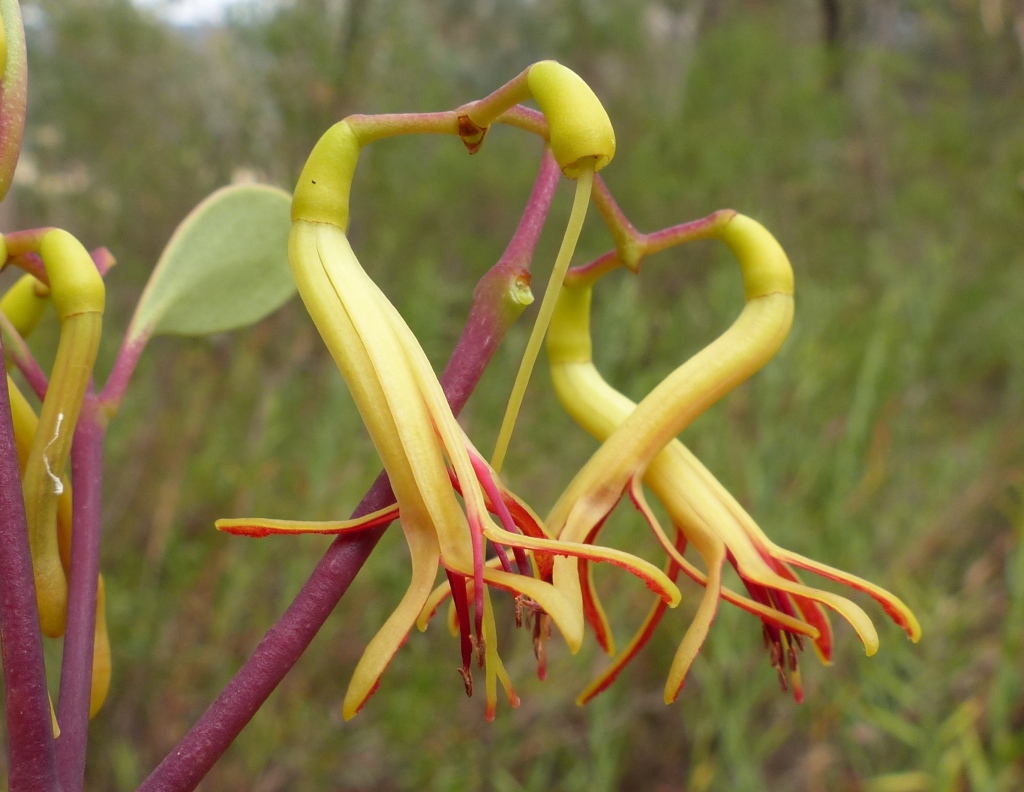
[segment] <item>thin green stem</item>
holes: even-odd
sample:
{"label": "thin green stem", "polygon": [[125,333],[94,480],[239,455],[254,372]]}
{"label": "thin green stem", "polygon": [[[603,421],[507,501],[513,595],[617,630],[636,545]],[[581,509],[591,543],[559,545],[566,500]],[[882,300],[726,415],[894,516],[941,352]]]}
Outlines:
{"label": "thin green stem", "polygon": [[495,472],[500,472],[506,455],[516,421],[524,399],[526,390],[554,309],[559,292],[580,235],[588,206],[593,184],[594,174],[593,163],[579,175],[574,202],[567,228],[532,331],[525,350],[499,433],[491,463]]}

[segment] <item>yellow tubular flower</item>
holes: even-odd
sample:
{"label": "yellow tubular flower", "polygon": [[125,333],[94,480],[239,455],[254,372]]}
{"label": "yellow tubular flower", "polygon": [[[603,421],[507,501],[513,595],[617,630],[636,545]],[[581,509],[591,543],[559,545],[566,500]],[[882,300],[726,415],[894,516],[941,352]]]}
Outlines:
{"label": "yellow tubular flower", "polygon": [[[832,649],[831,627],[819,603],[835,609],[851,623],[872,655],[879,643],[872,622],[857,605],[842,597],[801,584],[788,565],[806,569],[870,594],[916,642],[921,632],[915,617],[898,598],[866,581],[785,550],[772,543],[734,498],[674,435],[708,405],[759,367],[779,346],[792,317],[792,273],[784,253],[765,228],[740,214],[715,225],[711,234],[725,242],[739,259],[747,292],[747,308],[729,332],[674,373],[638,406],[605,382],[591,362],[590,305],[593,281],[607,270],[571,273],[557,305],[549,336],[548,351],[554,385],[565,408],[582,427],[605,442],[554,509],[548,525],[562,527],[561,538],[593,540],[603,518],[627,487],[668,555],[670,571],[682,570],[707,588],[696,615],[675,656],[665,688],[665,703],[675,699],[714,619],[720,596],[761,617],[772,658],[784,686],[791,681],[798,701],[802,696],[796,654],[804,635],[812,639],[821,658],[828,662]],[[656,604],[629,646],[578,698],[582,704],[607,687],[648,639],[665,609]],[[588,574],[570,577],[569,584],[582,579],[588,617],[610,653],[614,653],[609,631]],[[647,504],[641,484],[647,484],[667,509],[678,534],[675,542],[670,540]],[[721,573],[727,559],[734,565],[754,601],[722,588]],[[687,543],[694,545],[708,569],[706,576],[691,566],[681,554]]]}
{"label": "yellow tubular flower", "polygon": [[[25,275],[0,300],[0,310],[24,338],[34,329],[48,302],[47,297],[40,296],[39,291],[50,292],[31,275]],[[103,576],[99,575],[94,638],[92,688],[90,706],[90,717],[94,717],[102,707],[109,689],[111,674],[111,653],[105,613],[105,588]],[[38,424],[38,416],[9,375],[7,379],[20,473],[24,476]],[[72,491],[67,476],[61,476],[62,491],[57,500],[57,515],[58,549],[65,577],[70,575],[71,535],[72,529]]]}
{"label": "yellow tubular flower", "polygon": [[[552,618],[574,652],[581,645],[584,621],[580,604],[537,576],[553,555],[581,556],[626,567],[671,604],[679,602],[678,589],[658,568],[628,554],[587,545],[552,541],[524,509],[510,510],[499,478],[462,433],[425,355],[406,323],[361,267],[345,235],[351,179],[363,140],[345,120],[331,128],[315,147],[301,175],[294,196],[289,254],[294,276],[303,301],[347,383],[391,481],[398,505],[353,521],[316,523],[246,519],[217,521],[218,529],[257,537],[275,533],[338,533],[370,527],[400,517],[412,559],[412,581],[400,604],[368,646],[354,672],[342,708],[346,720],[354,716],[376,688],[383,671],[408,634],[431,594],[439,563],[443,565],[454,588],[462,629],[463,671],[468,693],[471,689],[470,662],[474,650],[487,675],[488,716],[492,716],[497,678],[507,685],[510,701],[517,702],[496,652],[491,610],[485,585],[508,590]],[[490,541],[498,554],[500,569],[485,564],[485,539]],[[509,564],[504,548],[516,550],[518,573]],[[474,628],[470,632],[468,598],[473,596]],[[452,484],[463,495],[461,505]]]}
{"label": "yellow tubular flower", "polygon": [[56,637],[62,634],[67,603],[67,584],[59,553],[57,526],[57,501],[64,488],[61,478],[69,456],[71,442],[83,398],[91,376],[100,338],[105,297],[104,285],[89,254],[76,239],[65,231],[56,229],[47,232],[40,242],[39,252],[50,280],[51,296],[61,323],[61,333],[48,389],[26,466],[23,483],[30,547],[32,553],[41,628],[45,636]]}

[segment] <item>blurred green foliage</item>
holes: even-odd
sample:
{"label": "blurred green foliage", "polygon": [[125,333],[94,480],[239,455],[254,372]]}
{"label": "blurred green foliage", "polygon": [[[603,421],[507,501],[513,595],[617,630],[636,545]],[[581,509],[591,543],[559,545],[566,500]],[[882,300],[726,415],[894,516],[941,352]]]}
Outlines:
{"label": "blurred green foliage", "polygon": [[[394,0],[306,0],[237,7],[223,29],[171,29],[122,0],[43,0],[30,7],[30,128],[9,227],[57,224],[116,254],[102,372],[166,237],[189,208],[216,186],[252,175],[288,189],[320,132],[347,113],[442,109],[482,95],[537,59],[555,56],[583,74],[606,103],[618,133],[619,155],[604,175],[634,223],[649,231],[730,205],[764,222],[787,248],[798,275],[795,331],[775,362],[696,423],[683,437],[780,544],[886,585],[916,609],[925,631],[915,647],[874,607],[883,647],[869,660],[843,624],[832,669],[804,655],[805,705],[780,694],[753,618],[724,605],[677,705],[661,704],[662,677],[697,599],[692,585],[647,649],[608,692],[582,711],[571,702],[601,658],[591,641],[575,659],[554,641],[548,682],[536,681],[528,637],[507,629],[500,635],[523,705],[485,726],[480,700],[466,700],[457,676],[458,650],[440,623],[410,638],[360,717],[343,725],[339,705],[354,663],[407,584],[407,562],[400,536],[386,536],[324,632],[205,782],[209,790],[730,790],[1006,791],[1024,788],[1024,321],[1024,68],[1008,2],[860,0],[842,2],[841,40],[825,45],[819,3],[578,0],[405,3]],[[248,514],[314,519],[347,515],[379,466],[339,377],[301,307],[294,302],[253,330],[202,341],[158,340],[145,357],[107,444],[104,560],[114,655],[114,687],[90,739],[89,789],[131,790],[176,742],[284,609],[326,545],[326,539],[244,541],[215,533],[215,517]],[[365,152],[354,189],[352,237],[367,267],[411,322],[437,366],[444,363],[467,309],[473,284],[504,249],[535,174],[540,146],[523,134],[497,128],[474,159],[454,140],[389,140]],[[640,279],[621,273],[597,293],[597,360],[612,382],[637,397],[724,327],[742,303],[738,274],[724,251],[704,244],[649,260]],[[506,464],[511,483],[543,512],[594,446],[562,414],[539,371]],[[466,411],[465,424],[482,449],[492,443],[528,326],[516,327]],[[648,605],[644,587],[611,572],[600,577],[621,640]],[[621,508],[607,538],[658,558],[631,509]],[[543,283],[568,210],[567,189],[557,202],[535,266]],[[593,212],[578,261],[610,246]]]}

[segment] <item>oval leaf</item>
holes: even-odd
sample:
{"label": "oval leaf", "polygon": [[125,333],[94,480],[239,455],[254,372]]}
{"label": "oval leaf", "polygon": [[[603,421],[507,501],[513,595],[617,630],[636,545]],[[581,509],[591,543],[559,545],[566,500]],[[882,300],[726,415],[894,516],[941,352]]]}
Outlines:
{"label": "oval leaf", "polygon": [[279,189],[260,185],[227,186],[211,194],[192,210],[175,231],[164,250],[139,301],[128,333],[133,342],[160,334],[205,335],[231,330],[255,323],[285,303],[297,290],[288,263],[291,195]]}

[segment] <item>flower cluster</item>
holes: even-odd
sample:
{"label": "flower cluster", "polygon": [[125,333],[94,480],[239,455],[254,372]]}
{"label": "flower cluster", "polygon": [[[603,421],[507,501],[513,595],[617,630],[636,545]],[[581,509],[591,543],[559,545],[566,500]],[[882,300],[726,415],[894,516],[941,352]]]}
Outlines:
{"label": "flower cluster", "polygon": [[[646,640],[666,609],[681,601],[674,581],[680,570],[705,586],[704,598],[674,660],[665,691],[666,702],[674,699],[712,624],[721,597],[761,618],[773,665],[801,697],[796,651],[808,639],[826,661],[833,647],[825,606],[847,618],[871,654],[879,641],[869,617],[850,600],[800,583],[792,567],[810,570],[870,594],[916,641],[920,628],[900,600],[866,582],[775,546],[701,463],[675,437],[703,411],[763,365],[785,340],[793,313],[793,275],[785,254],[768,232],[751,219],[725,211],[694,225],[689,236],[719,237],[736,255],[743,271],[747,303],[733,327],[672,374],[637,406],[603,382],[591,361],[589,318],[590,291],[597,278],[622,262],[636,269],[649,247],[632,245],[621,223],[616,238],[630,255],[615,254],[571,273],[562,286],[595,176],[614,156],[614,133],[599,101],[581,79],[561,65],[543,61],[488,97],[447,114],[348,118],[328,130],[310,155],[293,197],[290,260],[302,300],[347,383],[391,481],[396,505],[350,521],[316,522],[243,518],[218,521],[218,529],[242,535],[355,532],[400,519],[412,560],[411,582],[399,605],[367,647],[354,672],[343,706],[344,718],[353,718],[376,688],[387,665],[416,623],[423,629],[441,602],[451,597],[451,625],[461,640],[462,676],[471,695],[473,659],[485,670],[488,719],[494,716],[498,681],[514,706],[519,702],[499,656],[489,588],[509,591],[515,598],[518,623],[524,612],[534,615],[534,635],[543,672],[543,642],[548,624],[555,624],[573,653],[581,646],[587,621],[605,650],[614,655],[614,641],[589,574],[594,561],[614,564],[642,579],[659,598],[638,635],[579,699],[583,702],[607,686]],[[346,235],[350,184],[360,151],[369,142],[389,135],[427,131],[460,135],[472,153],[496,119],[542,132],[564,174],[578,181],[577,202],[524,361],[492,466],[476,449],[457,422],[421,347],[403,319],[360,265]],[[603,442],[544,520],[501,483],[498,473],[525,384],[549,320],[548,353],[557,394],[574,419]],[[666,572],[631,554],[596,544],[598,533],[614,506],[626,492],[643,513],[668,556]],[[644,486],[655,492],[671,516],[677,536],[670,539],[647,504]],[[736,567],[748,594],[733,593],[721,583],[726,560]],[[707,571],[698,570],[683,554],[688,543],[697,550]],[[544,117],[516,105],[529,97],[537,102]],[[435,589],[438,565],[445,569],[446,581]]]}

